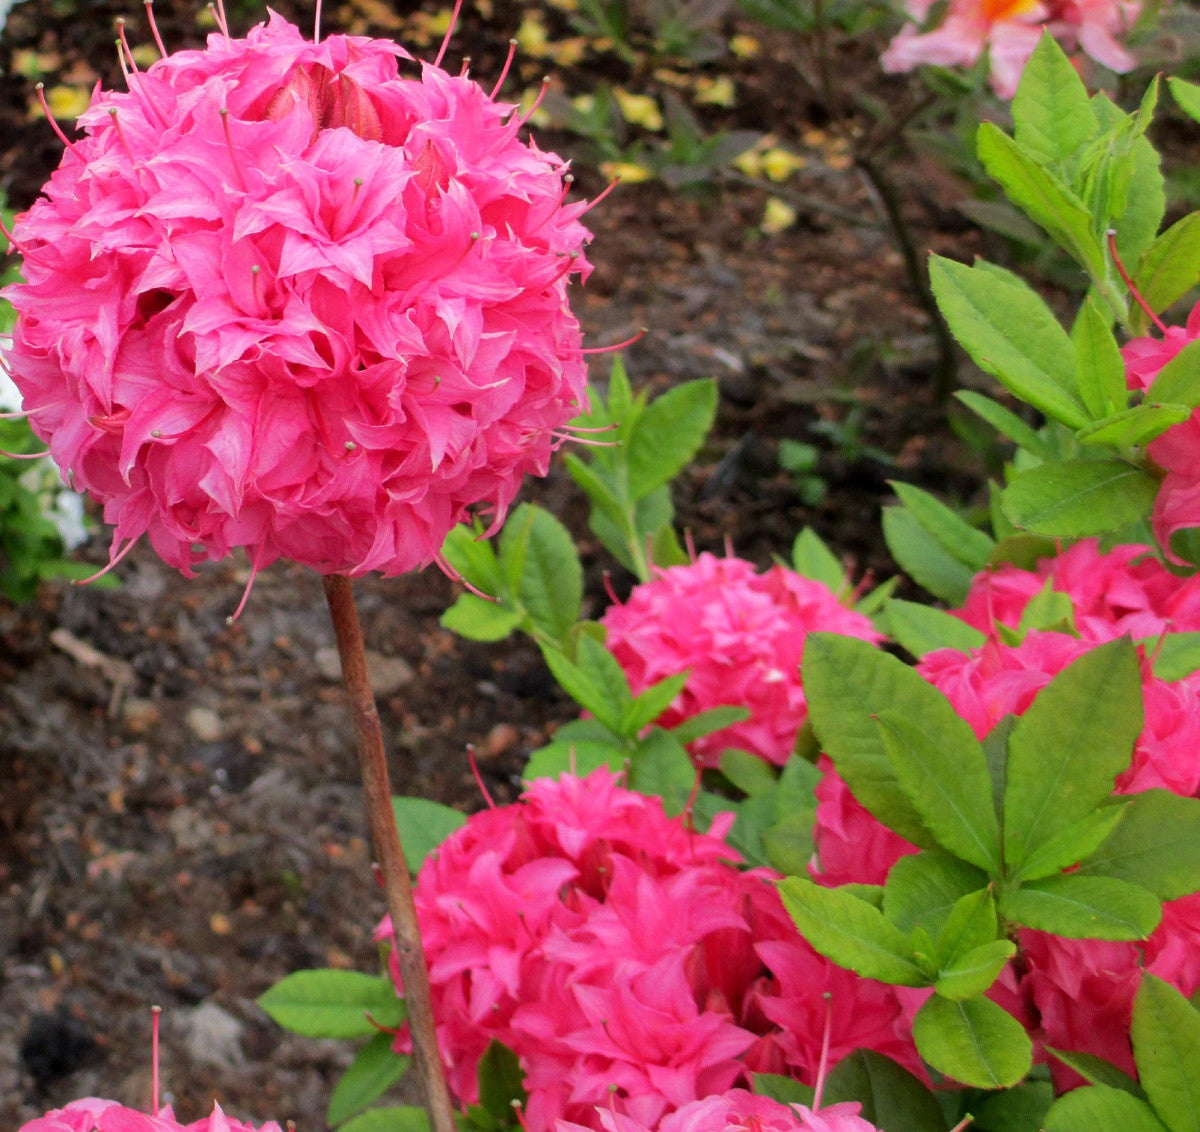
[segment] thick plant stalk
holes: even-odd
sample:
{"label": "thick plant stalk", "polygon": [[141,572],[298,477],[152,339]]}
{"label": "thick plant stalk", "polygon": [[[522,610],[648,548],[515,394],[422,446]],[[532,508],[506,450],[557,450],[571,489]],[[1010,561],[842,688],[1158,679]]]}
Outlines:
{"label": "thick plant stalk", "polygon": [[427,967],[407,867],[391,803],[391,791],[379,718],[366,667],[365,648],[350,579],[343,575],[325,575],[323,579],[354,724],[370,836],[380,868],[403,985],[417,1071],[423,1087],[433,1132],[458,1132],[438,1050]]}

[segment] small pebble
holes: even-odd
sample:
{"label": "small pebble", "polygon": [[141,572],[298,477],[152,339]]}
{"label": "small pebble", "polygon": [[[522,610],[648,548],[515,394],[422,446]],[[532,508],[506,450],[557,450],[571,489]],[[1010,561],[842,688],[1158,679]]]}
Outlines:
{"label": "small pebble", "polygon": [[196,707],[188,711],[185,717],[185,722],[190,731],[202,742],[214,742],[221,738],[224,730],[220,718],[216,712],[210,708]]}

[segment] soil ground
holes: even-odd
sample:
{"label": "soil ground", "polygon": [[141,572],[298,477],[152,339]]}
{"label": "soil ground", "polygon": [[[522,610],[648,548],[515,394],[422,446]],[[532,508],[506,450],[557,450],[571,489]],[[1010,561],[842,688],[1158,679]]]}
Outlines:
{"label": "soil ground", "polygon": [[[89,1093],[145,1107],[149,1091],[149,1004],[164,1006],[164,1088],[185,1120],[205,1115],[216,1095],[230,1114],[320,1130],[330,1087],[351,1054],[347,1044],[309,1041],[280,1032],[253,1000],[292,969],[329,965],[376,969],[371,931],[383,911],[369,865],[350,729],[332,657],[333,639],[318,577],[297,567],[277,566],[261,575],[241,620],[225,625],[247,576],[244,561],[220,564],[187,582],[141,546],[120,567],[121,588],[48,586],[32,606],[0,609],[0,1129]],[[650,331],[625,357],[633,380],[658,392],[685,378],[716,377],[723,396],[714,438],[676,488],[678,515],[699,549],[732,548],[763,566],[812,524],[861,576],[894,573],[878,532],[878,512],[897,476],[964,499],[982,473],[952,434],[933,392],[934,344],[868,184],[821,139],[829,115],[799,81],[790,38],[726,18],[720,30],[753,32],[763,46],[758,58],[735,64],[741,100],[724,125],[773,132],[809,157],[787,189],[802,202],[797,225],[773,236],[758,229],[767,193],[756,185],[725,183],[695,198],[651,184],[624,186],[591,215],[594,271],[575,308],[593,345],[622,340],[642,325]],[[522,762],[574,710],[524,640],[485,646],[459,640],[437,624],[456,588],[431,570],[397,580],[366,579],[358,588],[397,792],[422,794],[471,811],[483,805],[464,753],[474,743],[486,783],[498,803],[517,796]],[[28,205],[59,151],[47,124],[27,116],[32,86],[13,66],[40,52],[48,83],[89,83],[111,53],[113,4],[91,0],[29,0],[15,8],[0,41],[0,184],[16,206]],[[968,259],[980,239],[951,208],[958,188],[912,157],[889,170],[918,242]],[[563,516],[582,541],[592,613],[604,607],[603,571],[612,566],[587,534],[582,498],[560,467],[527,492]],[[473,13],[451,50],[472,53],[478,71],[494,75],[521,13],[498,4],[490,22]],[[825,498],[810,506],[777,461],[780,440],[816,442]],[[189,6],[160,0],[155,9],[168,44],[196,43],[197,21]],[[326,28],[366,30],[393,22],[391,9],[360,4],[326,16]],[[834,65],[879,86],[876,55],[847,45]],[[619,66],[601,55],[570,70],[573,91]],[[846,426],[840,445],[816,438],[808,427],[819,419]],[[99,529],[82,553],[102,564],[108,537]],[[580,164],[580,189],[594,194],[604,180]],[[597,357],[593,376],[604,379],[609,360]],[[237,10],[240,28],[258,16]]]}

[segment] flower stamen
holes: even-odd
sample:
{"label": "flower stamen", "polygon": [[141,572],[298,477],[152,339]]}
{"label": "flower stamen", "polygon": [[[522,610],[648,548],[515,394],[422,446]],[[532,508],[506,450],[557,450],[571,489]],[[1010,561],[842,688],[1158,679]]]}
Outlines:
{"label": "flower stamen", "polygon": [[166,49],[160,33],[154,16],[153,9],[154,0],[144,0],[144,5],[148,21],[154,41],[161,57],[165,58],[168,53]]}
{"label": "flower stamen", "polygon": [[518,42],[514,37],[508,41],[508,50],[506,58],[495,84],[489,95],[491,99],[495,100],[505,81],[515,58]]}
{"label": "flower stamen", "polygon": [[38,99],[44,114],[52,129],[64,146],[74,154],[80,156],[73,141],[68,138],[57,122],[50,109],[44,93],[44,83],[39,81],[35,87]]}
{"label": "flower stamen", "polygon": [[461,12],[462,4],[462,0],[455,0],[455,4],[451,16],[448,27],[433,65],[439,68],[454,31]]}

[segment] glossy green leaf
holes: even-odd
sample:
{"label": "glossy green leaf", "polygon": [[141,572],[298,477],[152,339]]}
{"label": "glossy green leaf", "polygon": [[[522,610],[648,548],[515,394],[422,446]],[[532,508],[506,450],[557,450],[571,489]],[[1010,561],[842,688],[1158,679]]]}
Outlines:
{"label": "glossy green leaf", "polygon": [[1089,1083],[1095,1085],[1102,1085],[1123,1091],[1142,1100],[1147,1098],[1140,1084],[1111,1063],[1096,1055],[1080,1051],[1063,1051],[1047,1045],[1045,1050],[1056,1059],[1074,1070]]}
{"label": "glossy green leaf", "polygon": [[420,869],[426,857],[454,832],[466,824],[466,816],[456,809],[426,798],[393,796],[391,800],[393,812],[403,845],[405,857],[410,873],[415,875]]}
{"label": "glossy green leaf", "polygon": [[503,1127],[512,1120],[514,1101],[523,1106],[528,1098],[524,1085],[524,1075],[517,1056],[512,1050],[499,1041],[493,1038],[480,1058],[477,1067],[477,1075],[480,1105]]}
{"label": "glossy green leaf", "polygon": [[744,707],[729,705],[709,709],[690,717],[671,729],[671,733],[682,743],[687,744],[703,736],[749,718],[751,713]]}
{"label": "glossy green leaf", "polygon": [[338,1132],[429,1132],[430,1128],[428,1117],[424,1109],[416,1106],[397,1106],[384,1108],[372,1109],[355,1117],[340,1128]]}
{"label": "glossy green leaf", "polygon": [[1200,800],[1180,796],[1161,788],[1131,795],[1121,821],[1095,852],[1084,861],[1077,875],[1105,876],[1129,882],[1154,893],[1161,900],[1176,899],[1200,890]]}
{"label": "glossy green leaf", "polygon": [[[1161,313],[1200,283],[1200,212],[1192,212],[1178,221],[1158,236],[1145,253],[1134,278],[1134,285],[1152,310]],[[1133,314],[1139,315],[1139,310],[1135,306]]]}
{"label": "glossy green leaf", "polygon": [[779,882],[779,891],[785,907],[802,935],[816,950],[841,966],[855,971],[864,977],[905,986],[925,986],[929,980],[913,956],[912,944],[908,936],[890,923],[877,908],[841,889],[825,888],[793,875]]}
{"label": "glossy green leaf", "polygon": [[1195,409],[1200,403],[1200,341],[1188,343],[1163,366],[1145,393],[1146,403],[1167,403]]}
{"label": "glossy green leaf", "polygon": [[1170,682],[1180,680],[1200,669],[1200,632],[1168,632],[1161,636],[1136,642],[1145,646],[1147,654],[1153,657],[1153,671],[1156,678]]}
{"label": "glossy green leaf", "polygon": [[804,577],[821,582],[838,594],[848,587],[844,567],[827,545],[811,528],[804,527],[794,541],[792,549],[792,564],[795,571]]}
{"label": "glossy green leaf", "polygon": [[1200,123],[1200,85],[1178,78],[1171,77],[1167,80],[1171,93],[1179,107],[1196,121]]}
{"label": "glossy green leaf", "polygon": [[901,503],[915,518],[927,535],[954,558],[972,570],[983,568],[994,541],[984,532],[970,525],[955,512],[931,494],[915,486],[898,481],[891,481],[891,485]]}
{"label": "glossy green leaf", "polygon": [[1156,1113],[1172,1132],[1200,1132],[1200,1014],[1173,986],[1147,972],[1143,977],[1134,1002],[1131,1036],[1140,1083]]}
{"label": "glossy green leaf", "polygon": [[[591,673],[581,666],[573,663],[558,648],[543,646],[542,654],[552,674],[560,685],[581,707],[590,712],[615,734],[619,734],[624,701],[610,699],[605,685],[596,681]],[[626,689],[626,701],[630,697]]]}
{"label": "glossy green leaf", "polygon": [[903,857],[893,865],[888,874],[883,896],[883,910],[888,919],[906,932],[920,926],[935,936],[941,932],[951,913],[963,898],[984,889],[989,880],[985,873],[957,858],[938,851],[924,851]]}
{"label": "glossy green leaf", "polygon": [[931,722],[903,711],[882,711],[876,716],[886,754],[897,780],[924,825],[934,835],[940,847],[986,871],[998,875],[1001,869],[999,823],[993,807],[991,785],[984,753],[969,725],[954,713],[962,726],[954,724],[949,716]]}
{"label": "glossy green leaf", "polygon": [[1005,891],[1001,898],[1000,907],[1004,916],[1024,926],[1073,939],[1142,940],[1152,932],[1161,919],[1161,906],[1157,898],[1146,890],[1126,882],[1106,877],[1081,875],[1075,873],[1053,876],[1025,883],[1018,889]]}
{"label": "glossy green leaf", "polygon": [[1077,440],[1082,444],[1093,446],[1108,446],[1122,449],[1134,446],[1143,446],[1172,426],[1188,419],[1192,410],[1184,405],[1146,402],[1138,406],[1120,411],[1095,422],[1077,433]]}
{"label": "glossy green leaf", "polygon": [[861,1106],[859,1118],[880,1129],[902,1129],[906,1132],[945,1132],[946,1124],[941,1108],[932,1092],[912,1074],[887,1057],[872,1050],[862,1049],[842,1057],[827,1078],[822,1102],[823,1106],[856,1100]]}
{"label": "glossy green leaf", "polygon": [[500,560],[509,588],[529,615],[538,631],[556,643],[564,644],[580,615],[582,597],[582,569],[575,545],[563,524],[546,510],[531,504],[522,504],[513,513],[505,524],[500,537]]}
{"label": "glossy green leaf", "polygon": [[886,825],[920,846],[931,847],[937,843],[914,807],[900,789],[874,718],[879,711],[893,709],[924,720],[935,734],[940,727],[955,735],[964,723],[945,698],[909,666],[864,641],[835,634],[812,633],[805,642],[802,671],[811,724],[824,751],[828,753],[859,802]]}
{"label": "glossy green leaf", "polygon": [[937,960],[943,968],[952,965],[977,948],[990,944],[999,938],[999,921],[991,886],[964,895],[956,902],[936,936],[935,944]]}
{"label": "glossy green leaf", "polygon": [[661,798],[667,815],[674,816],[683,812],[696,781],[696,770],[689,756],[675,734],[653,727],[648,735],[639,742],[631,758],[629,774],[629,786],[640,793]]}
{"label": "glossy green leaf", "polygon": [[1019,880],[1033,880],[1054,875],[1063,869],[1077,864],[1090,856],[1112,833],[1125,814],[1128,803],[1100,807],[1043,843],[1026,857],[1018,873]]}
{"label": "glossy green leaf", "polygon": [[987,1089],[1008,1087],[1022,1079],[1031,1067],[1032,1043],[1020,1023],[995,1003],[982,997],[954,1001],[935,994],[923,1005],[914,1019],[913,1030],[918,1050],[926,1061],[940,1072],[965,1084]]}
{"label": "glossy green leaf", "polygon": [[532,753],[522,773],[522,780],[529,782],[539,778],[558,778],[563,772],[585,777],[599,767],[604,766],[615,772],[623,771],[629,752],[614,739],[606,740],[586,740],[564,741],[556,740]]}
{"label": "glossy green leaf", "polygon": [[626,442],[624,458],[627,463],[629,492],[632,500],[638,500],[665,484],[681,471],[698,452],[715,418],[717,395],[716,382],[709,380],[696,380],[674,387],[648,404],[642,412]]}
{"label": "glossy green leaf", "polygon": [[993,984],[1004,967],[1016,952],[1016,945],[1009,940],[994,940],[986,944],[982,944],[942,967],[934,985],[937,994],[947,999],[958,1000],[973,998],[986,992]]}
{"label": "glossy green leaf", "polygon": [[1140,674],[1136,652],[1128,639],[1116,640],[1083,654],[1044,687],[1014,726],[1008,745],[1007,779],[1004,800],[1004,852],[1007,865],[1018,870],[1031,853],[1085,817],[1111,794],[1114,778],[1128,766],[1143,723]]}
{"label": "glossy green leaf", "polygon": [[471,593],[463,593],[443,614],[440,620],[442,626],[470,640],[492,642],[504,639],[519,627],[525,616],[521,609],[506,608],[496,601],[487,601]]}
{"label": "glossy green leaf", "polygon": [[326,1120],[333,1126],[341,1124],[377,1100],[403,1076],[412,1060],[408,1057],[398,1054],[393,1050],[394,1035],[389,1032],[379,1032],[362,1047],[335,1087],[330,1097]]}
{"label": "glossy green leaf", "polygon": [[685,671],[656,682],[636,697],[626,707],[621,722],[621,735],[635,735],[661,715],[678,696],[690,675],[690,671]]}
{"label": "glossy green leaf", "polygon": [[1122,1091],[1105,1086],[1091,1086],[1071,1091],[1055,1101],[1045,1119],[1043,1132],[1082,1132],[1086,1130],[1118,1130],[1122,1132],[1170,1132],[1147,1103]]}
{"label": "glossy green leaf", "polygon": [[334,1038],[374,1037],[380,1026],[395,1028],[405,1019],[403,1005],[389,979],[348,970],[321,969],[294,972],[267,990],[257,1001],[259,1006],[282,1027],[307,1037]]}
{"label": "glossy green leaf", "polygon": [[813,1086],[807,1086],[791,1077],[767,1073],[753,1073],[753,1092],[757,1095],[767,1096],[784,1104],[797,1104],[812,1105],[815,1092]]}
{"label": "glossy green leaf", "polygon": [[915,657],[919,659],[929,652],[944,648],[953,648],[964,652],[981,646],[987,640],[984,634],[961,619],[928,605],[892,598],[885,606],[885,614],[890,636]]}
{"label": "glossy green leaf", "polygon": [[1043,459],[1049,458],[1050,452],[1042,436],[1032,427],[1010,410],[990,398],[968,389],[955,392],[955,397],[999,432],[1030,453]]}
{"label": "glossy green leaf", "polygon": [[1042,299],[1020,277],[991,266],[969,266],[935,256],[930,261],[931,284],[940,309],[955,336],[980,368],[996,377],[1010,392],[1049,416],[1077,429],[1087,423],[1088,415],[1076,388],[1075,350],[1070,338]]}
{"label": "glossy green leaf", "polygon": [[1076,353],[1077,381],[1080,395],[1090,415],[1097,421],[1107,417],[1126,407],[1128,400],[1125,367],[1118,342],[1112,332],[1110,318],[1104,315],[1092,299],[1088,297],[1083,304],[1072,329],[1072,339]]}
{"label": "glossy green leaf", "polygon": [[478,589],[490,595],[498,595],[503,586],[498,561],[492,543],[481,538],[479,532],[469,524],[459,524],[450,530],[443,543],[442,553],[451,566],[467,581]]}
{"label": "glossy green leaf", "polygon": [[1148,515],[1158,491],[1158,480],[1143,470],[1123,462],[1107,460],[1067,460],[1044,463],[1017,474],[1003,492],[1004,511],[1017,526],[1037,534],[1061,538],[1079,538],[1120,529]]}
{"label": "glossy green leaf", "polygon": [[1020,81],[1011,105],[1016,141],[1028,152],[1047,162],[1064,161],[1081,149],[1100,129],[1086,89],[1077,71],[1053,37],[1047,31],[1041,38],[1021,73]]}
{"label": "glossy green leaf", "polygon": [[930,538],[915,516],[903,507],[891,506],[883,508],[882,517],[883,533],[889,550],[900,567],[915,581],[935,596],[950,604],[959,604],[964,600],[974,575],[972,570]]}
{"label": "glossy green leaf", "polygon": [[1040,1132],[1046,1114],[1054,1098],[1053,1085],[1048,1081],[1028,1081],[1004,1090],[981,1096],[971,1101],[970,1112],[975,1117],[970,1126],[972,1132]]}

